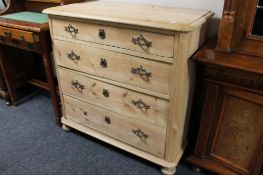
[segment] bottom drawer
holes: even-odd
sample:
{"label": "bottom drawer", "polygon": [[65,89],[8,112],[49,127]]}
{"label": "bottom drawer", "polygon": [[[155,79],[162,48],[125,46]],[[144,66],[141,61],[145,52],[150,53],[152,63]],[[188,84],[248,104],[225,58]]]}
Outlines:
{"label": "bottom drawer", "polygon": [[93,105],[65,95],[63,95],[65,111],[65,118],[69,119],[93,129],[114,138],[140,149],[153,154],[159,157],[164,157],[165,142],[166,134],[166,129],[164,128],[149,124],[144,123],[121,115]]}

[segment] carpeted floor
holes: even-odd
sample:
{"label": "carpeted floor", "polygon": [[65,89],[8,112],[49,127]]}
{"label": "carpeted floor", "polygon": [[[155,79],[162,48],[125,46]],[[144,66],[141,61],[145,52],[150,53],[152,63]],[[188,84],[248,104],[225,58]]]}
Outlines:
{"label": "carpeted floor", "polygon": [[[8,107],[2,99],[0,99],[0,175],[160,175],[160,167],[156,165],[113,147],[109,145],[83,134],[76,131],[66,132],[55,125],[50,98],[42,93],[16,107],[12,106]],[[179,165],[177,171],[177,175],[200,175],[191,171],[185,165]]]}

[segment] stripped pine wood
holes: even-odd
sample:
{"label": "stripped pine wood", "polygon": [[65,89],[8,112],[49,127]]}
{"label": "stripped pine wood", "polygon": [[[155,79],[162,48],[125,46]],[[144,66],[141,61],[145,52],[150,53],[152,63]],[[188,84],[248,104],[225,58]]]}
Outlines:
{"label": "stripped pine wood", "polygon": [[[64,67],[77,70],[94,75],[136,86],[169,95],[169,84],[171,76],[171,64],[167,64],[154,61],[147,60],[132,56],[102,49],[98,49],[93,47],[89,47],[82,45],[77,45],[72,43],[61,41],[56,40],[54,43],[54,54],[57,59],[57,64]],[[141,74],[132,72],[139,69],[146,69],[146,74]]]}
{"label": "stripped pine wood", "polygon": [[[167,119],[169,106],[169,101],[164,100],[159,98],[139,93],[138,92],[123,88],[106,83],[87,77],[76,72],[67,70],[68,69],[59,68],[58,70],[61,83],[61,91],[83,99],[88,101],[94,104],[100,104],[103,106],[113,110],[120,113],[135,117],[141,120],[145,120],[156,125],[166,127],[167,123]],[[140,108],[133,103],[140,102],[141,100],[141,104],[145,103],[146,107],[149,106],[149,109],[144,108],[144,106],[140,106],[143,108]],[[77,84],[84,87],[77,87],[71,83]]]}
{"label": "stripped pine wood", "polygon": [[[173,174],[187,144],[187,134],[194,83],[194,68],[189,59],[205,40],[206,21],[214,14],[212,12],[180,9],[137,4],[116,3],[89,2],[79,4],[47,9],[43,12],[48,13],[52,29],[51,33],[53,40],[53,45],[61,96],[63,103],[65,115],[61,120],[67,130],[71,127],[153,162],[163,166],[162,173],[169,175]],[[148,139],[147,144],[142,142],[138,137]],[[131,132],[135,126],[141,131]],[[133,68],[137,74],[131,73]],[[137,139],[133,134],[137,132]]]}

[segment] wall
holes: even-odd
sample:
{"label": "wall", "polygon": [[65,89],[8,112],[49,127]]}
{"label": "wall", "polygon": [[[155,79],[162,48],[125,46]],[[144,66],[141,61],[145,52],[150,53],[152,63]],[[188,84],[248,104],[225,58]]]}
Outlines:
{"label": "wall", "polygon": [[215,12],[215,16],[216,18],[220,18],[222,16],[223,6],[224,0],[142,0],[144,1],[140,0],[100,0],[103,1],[109,1],[122,2],[141,3],[152,4],[164,6],[168,6],[184,8],[199,9],[210,10],[214,12]]}
{"label": "wall", "polygon": [[[221,18],[223,10],[224,0],[142,0],[100,0],[103,1],[110,1],[119,2],[138,3],[153,4],[163,6],[167,6],[183,8],[199,9],[208,10],[215,12],[215,15],[211,21],[210,21],[208,29],[208,35],[210,38],[217,34],[219,22],[220,17]],[[89,0],[85,0],[87,1]]]}

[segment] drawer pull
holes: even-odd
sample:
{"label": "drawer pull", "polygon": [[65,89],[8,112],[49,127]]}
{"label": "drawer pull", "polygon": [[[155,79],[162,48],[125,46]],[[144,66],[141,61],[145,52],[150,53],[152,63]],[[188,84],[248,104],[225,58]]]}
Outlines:
{"label": "drawer pull", "polygon": [[9,31],[5,31],[4,34],[5,37],[9,37],[9,39],[12,35],[13,34]]}
{"label": "drawer pull", "polygon": [[105,115],[104,120],[107,124],[111,124],[111,120],[110,117],[106,116]]}
{"label": "drawer pull", "polygon": [[144,108],[147,112],[148,109],[150,109],[150,105],[148,105],[140,99],[136,101],[134,99],[132,102],[137,108],[142,109]]}
{"label": "drawer pull", "polygon": [[103,89],[103,96],[107,98],[109,97],[109,91],[105,89]]}
{"label": "drawer pull", "polygon": [[78,63],[76,62],[80,61],[80,56],[74,53],[76,52],[72,51],[69,53],[67,53],[67,57],[75,63]]}
{"label": "drawer pull", "polygon": [[24,41],[25,39],[23,34],[20,34],[20,39]]}
{"label": "drawer pull", "polygon": [[138,74],[136,75],[142,76],[151,77],[152,75],[152,73],[144,68],[145,67],[141,66],[138,68],[133,68],[132,66],[131,72],[134,74]]}
{"label": "drawer pull", "polygon": [[140,129],[136,129],[138,130],[132,130],[133,133],[141,139],[145,139],[145,140],[150,136],[146,134]]}
{"label": "drawer pull", "polygon": [[106,38],[106,34],[104,29],[99,29],[99,36],[101,40],[102,38],[102,40]]}
{"label": "drawer pull", "polygon": [[103,68],[107,68],[107,60],[102,58],[101,57],[100,64]]}
{"label": "drawer pull", "polygon": [[152,42],[148,41],[147,40],[141,33],[140,36],[136,38],[135,39],[133,36],[132,41],[135,45],[143,46],[146,46],[148,48],[152,46]]}
{"label": "drawer pull", "polygon": [[68,34],[69,32],[72,36],[76,36],[79,32],[78,29],[74,27],[70,24],[69,25],[64,27],[64,29]]}
{"label": "drawer pull", "polygon": [[40,40],[40,38],[38,34],[34,33],[33,34],[33,38],[34,42],[39,42]]}
{"label": "drawer pull", "polygon": [[85,89],[84,85],[80,84],[76,79],[76,81],[72,81],[71,83],[73,88],[77,89],[78,91],[82,93],[82,90]]}

